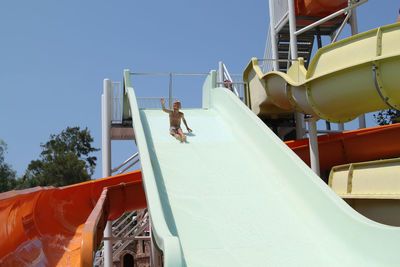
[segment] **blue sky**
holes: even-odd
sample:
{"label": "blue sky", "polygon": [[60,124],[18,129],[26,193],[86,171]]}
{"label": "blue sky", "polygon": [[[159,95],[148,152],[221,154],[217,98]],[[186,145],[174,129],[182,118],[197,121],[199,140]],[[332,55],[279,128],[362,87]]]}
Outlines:
{"label": "blue sky", "polygon": [[[46,142],[51,134],[59,133],[68,126],[88,127],[95,140],[94,146],[101,148],[101,99],[103,79],[108,77],[113,81],[121,81],[124,68],[139,72],[180,72],[203,73],[216,68],[222,59],[232,73],[241,73],[252,56],[262,58],[263,54],[269,21],[268,0],[224,1],[213,0],[193,1],[176,0],[164,1],[44,1],[1,1],[0,6],[0,31],[2,38],[0,45],[0,115],[0,138],[8,144],[7,161],[21,176],[31,160],[37,159],[41,151],[40,144]],[[400,5],[398,0],[371,0],[358,9],[358,24],[360,32],[396,22]],[[113,168],[136,151],[135,143],[127,141],[113,141]],[[151,81],[139,81],[132,81],[139,95],[158,96],[159,92],[154,89],[168,90],[168,79],[160,79],[160,85],[146,86],[151,85]],[[198,99],[201,84],[200,80],[193,83],[193,88],[178,88],[177,93],[185,94],[185,99]],[[101,178],[101,153],[98,152],[98,165],[93,178]],[[366,126],[376,126],[369,115]],[[354,129],[356,123],[349,123],[345,129]],[[342,37],[350,35],[348,25]],[[173,85],[179,87],[179,82]]]}

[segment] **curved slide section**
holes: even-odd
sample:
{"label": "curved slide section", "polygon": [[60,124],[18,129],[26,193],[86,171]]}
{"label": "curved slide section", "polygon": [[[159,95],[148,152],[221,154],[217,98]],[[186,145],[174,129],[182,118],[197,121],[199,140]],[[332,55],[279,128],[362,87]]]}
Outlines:
{"label": "curved slide section", "polygon": [[[300,58],[294,62],[287,73],[273,71],[263,75],[258,65],[257,59],[253,58],[245,70],[243,77],[244,81],[249,83],[249,101],[251,109],[258,115],[281,116],[288,112],[296,111],[332,122],[342,123],[350,121],[362,114],[390,108],[400,109],[400,76],[398,72],[400,64],[400,23],[385,26],[356,35],[326,46],[318,50],[307,71],[304,67],[304,61]],[[281,109],[283,114],[277,114],[277,109]],[[275,108],[268,108],[272,104]]]}
{"label": "curved slide section", "polygon": [[[397,124],[361,129],[334,134],[318,136],[319,155],[321,171],[330,171],[332,167],[345,164],[391,158],[400,156],[400,142],[398,142],[400,134],[400,123]],[[300,139],[302,140],[289,141],[285,142],[304,162],[310,166],[309,139]]]}
{"label": "curved slide section", "polygon": [[115,219],[121,216],[124,212],[139,209],[146,208],[146,201],[141,180],[141,171],[129,173],[59,188],[47,187],[39,187],[18,191],[11,191],[0,194],[0,266],[93,266],[93,256],[101,240],[106,221]]}
{"label": "curved slide section", "polygon": [[215,88],[216,73],[212,70],[203,87],[203,109],[183,109],[189,125],[195,132],[188,136],[189,143],[180,143],[168,134],[169,122],[167,114],[158,109],[138,109],[134,91],[130,86],[128,71],[125,76],[125,88],[131,111],[136,138],[141,158],[143,180],[152,221],[153,233],[158,246],[163,252],[165,266],[374,266],[397,266],[400,261],[397,246],[400,235],[400,229],[375,223],[354,211],[338,196],[260,120],[236,97],[225,88]]}

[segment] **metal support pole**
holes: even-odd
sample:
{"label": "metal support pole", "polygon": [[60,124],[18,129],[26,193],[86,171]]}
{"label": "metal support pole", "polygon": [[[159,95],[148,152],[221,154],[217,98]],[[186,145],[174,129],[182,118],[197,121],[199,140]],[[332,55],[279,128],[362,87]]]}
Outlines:
{"label": "metal support pole", "polygon": [[[102,107],[102,176],[107,177],[111,175],[111,110],[112,87],[110,79],[104,79],[103,84]],[[112,267],[113,263],[112,246],[112,241],[107,239],[104,243],[104,267]],[[112,222],[108,221],[105,228],[104,233],[104,237],[112,237]]]}
{"label": "metal support pole", "polygon": [[297,47],[297,37],[295,33],[296,31],[296,24],[295,7],[294,0],[288,0],[289,23],[290,39],[290,47],[291,57],[292,59],[296,59],[298,58]]}
{"label": "metal support pole", "polygon": [[[271,46],[272,58],[275,59],[279,59],[277,43],[277,37],[276,35],[277,33],[275,29],[275,13],[274,2],[273,0],[269,0],[269,4],[270,22],[270,26],[271,42]],[[273,61],[273,70],[275,71],[279,71],[279,62],[277,61]]]}
{"label": "metal support pole", "polygon": [[224,71],[223,62],[221,61],[219,61],[218,68],[218,73],[217,82],[220,83],[219,86],[223,87],[222,83],[224,82]]}
{"label": "metal support pole", "polygon": [[153,245],[154,240],[153,239],[151,226],[151,222],[150,215],[148,219],[149,234],[151,239],[150,242],[150,267],[155,267],[154,260],[155,262],[154,247],[154,243]]}
{"label": "metal support pole", "polygon": [[172,73],[170,73],[169,76],[169,109],[172,109]]}
{"label": "metal support pole", "polygon": [[307,118],[309,129],[309,144],[311,169],[319,176],[320,176],[319,152],[318,148],[317,127],[316,125],[317,119],[316,119],[312,117],[308,119]]}
{"label": "metal support pole", "polygon": [[[351,28],[351,34],[354,35],[358,34],[357,14],[356,9],[356,8],[352,9],[351,12],[350,22]],[[363,114],[358,117],[359,123],[359,129],[366,128],[366,121],[365,114]]]}
{"label": "metal support pole", "polygon": [[[297,44],[297,36],[295,35],[296,29],[296,24],[295,7],[294,0],[288,0],[288,13],[289,21],[290,43],[290,51],[291,59],[297,59],[298,57]],[[304,128],[303,124],[304,118],[303,114],[299,113],[300,112],[295,112],[296,128],[296,139],[300,139],[303,138],[304,134]]]}

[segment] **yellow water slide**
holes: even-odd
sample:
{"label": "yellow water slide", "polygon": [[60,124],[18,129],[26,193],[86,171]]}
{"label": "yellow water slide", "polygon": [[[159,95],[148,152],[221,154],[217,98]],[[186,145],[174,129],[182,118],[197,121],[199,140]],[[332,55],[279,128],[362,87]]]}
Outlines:
{"label": "yellow water slide", "polygon": [[293,62],[287,73],[276,71],[263,74],[256,58],[252,58],[244,72],[243,78],[249,85],[249,89],[244,100],[258,116],[281,117],[296,110],[303,113],[332,122],[348,122],[365,113],[391,108],[400,109],[400,23],[396,23],[365,32],[342,40],[319,49],[311,62],[308,70],[305,69],[302,57]]}

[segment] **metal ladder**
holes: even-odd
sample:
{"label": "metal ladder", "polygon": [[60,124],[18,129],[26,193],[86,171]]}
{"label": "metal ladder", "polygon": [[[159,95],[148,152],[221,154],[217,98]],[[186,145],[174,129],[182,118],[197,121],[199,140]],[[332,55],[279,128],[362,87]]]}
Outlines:
{"label": "metal ladder", "polygon": [[[148,214],[147,209],[143,209],[145,210],[135,211],[130,213],[124,218],[122,217],[117,220],[113,222],[113,236],[126,238],[127,237],[136,237],[142,235],[146,235],[145,231],[148,227],[148,222],[149,218]],[[134,241],[132,240],[118,240],[113,246],[113,261],[118,260],[121,252],[129,245]]]}
{"label": "metal ladder", "polygon": [[[328,25],[323,24],[302,34],[297,37],[297,43],[298,57],[303,57],[304,59],[306,69],[309,64],[314,44],[314,40],[317,39],[317,43],[319,43],[318,48],[320,48],[320,44],[321,36],[330,36],[339,28],[343,21],[345,17],[340,17],[330,20]],[[278,51],[279,59],[290,59],[290,36],[289,27],[288,23],[277,33],[278,41]],[[282,61],[278,63],[280,71],[286,72],[289,66],[288,62]],[[300,21],[304,21],[308,20],[312,21],[316,21],[321,18],[303,17],[297,17],[296,20]],[[305,27],[302,25],[297,25],[295,30],[299,30]]]}
{"label": "metal ladder", "polygon": [[[112,222],[112,227],[113,237],[120,237],[125,238],[143,236],[148,236],[149,216],[147,209],[142,209],[144,210],[135,211],[125,214],[118,219]],[[128,245],[129,245],[135,240],[117,240],[113,245],[113,261],[117,261],[120,255]],[[94,261],[94,266],[104,266],[104,257],[99,257]],[[104,255],[103,248],[95,254],[99,255]]]}

